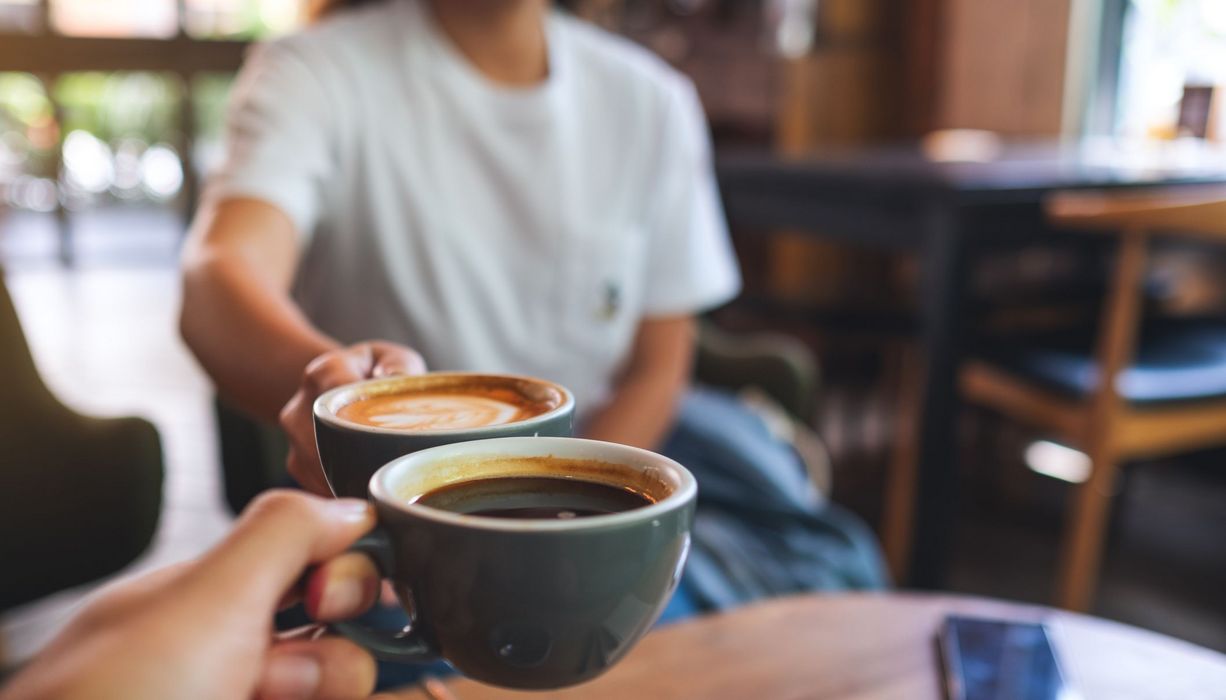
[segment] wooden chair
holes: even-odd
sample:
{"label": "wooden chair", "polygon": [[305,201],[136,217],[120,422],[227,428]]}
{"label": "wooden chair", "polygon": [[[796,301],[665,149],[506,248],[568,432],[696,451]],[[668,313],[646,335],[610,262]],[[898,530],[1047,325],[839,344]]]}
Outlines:
{"label": "wooden chair", "polygon": [[1199,236],[1226,241],[1226,188],[1213,188],[1175,194],[1114,192],[1063,193],[1052,196],[1046,207],[1050,221],[1061,228],[1109,233],[1118,236],[1118,254],[1090,352],[1071,350],[1067,342],[1049,339],[1032,345],[1010,343],[1009,359],[991,355],[967,362],[961,375],[962,392],[970,400],[1049,431],[1061,440],[1088,453],[1092,466],[1087,481],[1078,485],[1068,515],[1059,572],[1057,603],[1071,610],[1086,610],[1092,602],[1104,544],[1104,532],[1119,464],[1130,459],[1161,456],[1226,443],[1226,321],[1198,319],[1142,321],[1143,283],[1151,239],[1159,235]]}

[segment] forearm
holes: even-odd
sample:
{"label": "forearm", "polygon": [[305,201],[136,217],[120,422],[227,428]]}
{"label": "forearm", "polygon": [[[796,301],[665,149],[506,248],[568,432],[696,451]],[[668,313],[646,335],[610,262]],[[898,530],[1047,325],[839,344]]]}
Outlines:
{"label": "forearm", "polygon": [[688,386],[692,366],[696,323],[688,316],[662,319],[648,319],[641,324],[627,368],[617,383],[611,400],[592,414],[582,428],[585,437],[656,450],[672,427],[679,402]]}
{"label": "forearm", "polygon": [[285,292],[266,283],[242,259],[211,251],[201,251],[185,260],[183,303],[180,323],[183,337],[224,397],[246,412],[270,420],[275,420],[281,408],[297,389],[305,367],[315,357],[338,346],[337,342],[315,329]]}
{"label": "forearm", "polygon": [[614,398],[595,412],[583,427],[584,437],[650,449],[657,449],[672,426],[678,403],[688,383],[668,376],[659,376],[655,373],[642,373],[637,376],[628,376],[618,384]]}

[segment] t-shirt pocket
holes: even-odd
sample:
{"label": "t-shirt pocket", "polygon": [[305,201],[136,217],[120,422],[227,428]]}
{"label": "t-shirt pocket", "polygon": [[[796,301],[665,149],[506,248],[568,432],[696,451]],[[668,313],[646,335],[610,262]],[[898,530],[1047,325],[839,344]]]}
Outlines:
{"label": "t-shirt pocket", "polygon": [[641,318],[646,272],[646,252],[645,230],[636,226],[609,227],[590,238],[576,251],[571,268],[568,310],[570,335],[576,349],[586,357],[595,371],[611,372],[624,358],[629,349]]}

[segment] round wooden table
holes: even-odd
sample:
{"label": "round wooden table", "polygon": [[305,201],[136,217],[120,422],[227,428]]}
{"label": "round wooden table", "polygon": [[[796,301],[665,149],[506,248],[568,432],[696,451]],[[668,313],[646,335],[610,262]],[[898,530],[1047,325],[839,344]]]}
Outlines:
{"label": "round wooden table", "polygon": [[[591,683],[562,691],[527,694],[496,689],[463,679],[447,681],[446,688],[457,700],[548,698],[595,700],[657,699],[938,700],[944,697],[934,637],[945,615],[953,613],[1047,623],[1065,671],[1086,700],[1218,700],[1226,698],[1226,655],[1158,634],[1099,619],[1043,608],[972,598],[911,594],[856,594],[782,599],[658,629],[642,641],[618,666]],[[400,700],[427,700],[441,696],[413,688],[381,698]]]}

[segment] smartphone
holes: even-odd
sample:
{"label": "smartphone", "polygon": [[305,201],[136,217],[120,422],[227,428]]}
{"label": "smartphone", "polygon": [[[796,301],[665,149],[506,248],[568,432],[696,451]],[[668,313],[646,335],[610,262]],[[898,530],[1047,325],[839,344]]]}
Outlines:
{"label": "smartphone", "polygon": [[1063,672],[1044,625],[956,616],[946,617],[937,639],[943,664],[947,697],[951,700],[1080,700],[1081,696],[1070,687]]}

